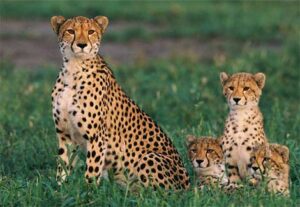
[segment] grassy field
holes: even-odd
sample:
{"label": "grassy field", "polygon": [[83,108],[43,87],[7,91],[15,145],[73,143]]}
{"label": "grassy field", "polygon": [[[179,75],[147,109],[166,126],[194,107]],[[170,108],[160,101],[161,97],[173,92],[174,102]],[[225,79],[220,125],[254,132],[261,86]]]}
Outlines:
{"label": "grassy field", "polygon": [[[285,1],[263,2],[259,1],[251,2],[242,1],[233,3],[221,2],[213,4],[207,1],[200,2],[194,1],[187,2],[173,1],[158,2],[144,1],[128,1],[124,2],[120,1],[76,1],[76,7],[72,6],[72,0],[52,1],[47,1],[13,0],[2,0],[0,3],[0,17],[4,18],[23,19],[48,19],[54,15],[62,15],[67,17],[71,17],[75,15],[81,15],[91,17],[102,15],[108,16],[111,21],[120,22],[142,22],[142,25],[133,25],[129,26],[121,33],[113,31],[107,34],[106,39],[116,41],[127,41],[133,39],[153,40],[158,37],[165,37],[180,38],[184,37],[201,38],[212,38],[219,37],[238,40],[267,41],[279,41],[283,40],[288,36],[293,35],[299,31],[299,2],[295,1],[283,2]],[[140,27],[144,24],[151,25],[152,30],[146,32]]]}
{"label": "grassy field", "polygon": [[[300,158],[300,79],[299,68],[300,64],[299,21],[299,11],[296,7],[297,3],[251,4],[246,3],[234,4],[221,3],[215,8],[213,4],[190,4],[174,3],[170,8],[166,3],[159,5],[144,3],[145,12],[134,3],[128,1],[126,6],[118,2],[98,5],[92,8],[90,4],[78,3],[77,9],[66,6],[66,2],[55,1],[40,5],[37,3],[32,5],[10,1],[1,1],[0,14],[2,18],[29,18],[32,13],[35,18],[47,18],[55,13],[65,12],[66,17],[79,14],[91,16],[104,14],[115,20],[131,21],[137,19],[142,22],[175,28],[180,24],[178,31],[180,35],[166,33],[168,37],[181,38],[215,37],[228,38],[240,45],[249,40],[272,42],[279,41],[281,51],[251,47],[244,47],[229,58],[202,63],[188,57],[182,58],[159,59],[139,62],[133,65],[124,65],[112,68],[118,81],[130,97],[160,124],[171,138],[178,149],[193,180],[194,176],[190,163],[188,162],[185,144],[185,136],[190,133],[198,135],[221,135],[228,108],[221,92],[219,77],[221,71],[232,73],[240,71],[255,72],[264,72],[267,78],[260,104],[265,120],[265,130],[270,141],[287,145],[290,150],[290,158],[291,198],[285,198],[267,193],[263,188],[254,189],[247,187],[231,195],[226,194],[218,190],[206,190],[200,193],[194,185],[186,192],[167,192],[144,189],[136,195],[120,187],[111,180],[101,182],[100,186],[88,185],[84,182],[83,172],[80,167],[84,161],[82,161],[71,176],[69,182],[59,187],[55,180],[57,142],[51,112],[51,90],[58,72],[56,68],[44,67],[39,70],[31,71],[15,68],[13,63],[1,60],[0,69],[0,206],[140,206],[144,207],[165,206],[293,206],[300,206]],[[162,37],[163,33],[150,34],[151,38]],[[140,38],[134,32],[132,38]],[[204,25],[198,29],[195,25]],[[171,18],[177,13],[177,18]]]}

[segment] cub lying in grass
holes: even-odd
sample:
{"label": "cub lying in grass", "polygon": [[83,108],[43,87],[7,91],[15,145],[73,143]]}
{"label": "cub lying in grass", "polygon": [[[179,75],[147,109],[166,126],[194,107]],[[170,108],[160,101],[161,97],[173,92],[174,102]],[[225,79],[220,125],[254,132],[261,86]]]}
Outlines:
{"label": "cub lying in grass", "polygon": [[253,185],[257,185],[260,181],[264,179],[267,184],[267,188],[269,192],[278,193],[287,196],[289,195],[289,150],[286,146],[278,144],[268,144],[270,145],[265,145],[257,147],[252,153],[250,158],[251,163],[249,166],[249,171],[253,178],[250,180]]}
{"label": "cub lying in grass", "polygon": [[186,139],[187,143],[188,151],[189,158],[191,162],[199,180],[199,186],[201,190],[205,186],[215,186],[220,187],[225,184],[227,184],[228,180],[225,174],[225,168],[223,154],[222,149],[220,145],[220,140],[210,137],[201,137],[197,138],[192,135],[188,135]]}

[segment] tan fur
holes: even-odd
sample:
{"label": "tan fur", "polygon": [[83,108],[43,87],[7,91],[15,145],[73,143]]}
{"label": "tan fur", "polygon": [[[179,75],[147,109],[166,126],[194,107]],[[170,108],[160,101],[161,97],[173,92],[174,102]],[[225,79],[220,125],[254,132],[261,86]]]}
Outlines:
{"label": "tan fur", "polygon": [[265,81],[265,75],[261,73],[254,74],[244,73],[236,73],[231,76],[223,72],[220,75],[221,83],[223,87],[223,92],[227,100],[230,110],[228,117],[227,116],[223,137],[222,135],[221,142],[227,168],[228,177],[231,184],[236,184],[241,178],[243,179],[248,176],[247,166],[250,162],[250,155],[254,148],[267,142],[263,125],[263,118],[258,106],[259,100]]}
{"label": "tan fur", "polygon": [[58,36],[60,50],[62,54],[64,63],[52,92],[52,110],[59,143],[59,156],[68,169],[64,171],[60,162],[58,167],[57,178],[59,183],[64,180],[76,162],[76,158],[72,163],[67,154],[67,145],[83,148],[86,152],[86,168],[85,178],[90,182],[95,177],[98,183],[101,177],[105,176],[107,170],[111,170],[117,182],[122,184],[138,180],[143,186],[163,187],[167,189],[180,189],[189,187],[189,176],[176,149],[171,141],[158,125],[128,97],[117,82],[108,66],[98,54],[101,38],[108,24],[108,18],[101,16],[90,19],[80,16],[69,19],[59,16],[51,17],[51,24],[54,31]]}
{"label": "tan fur", "polygon": [[197,138],[189,134],[186,139],[187,141],[188,152],[189,158],[197,175],[197,179],[199,179],[200,184],[200,188],[202,188],[206,185],[209,186],[214,185],[221,186],[228,183],[227,178],[225,174],[225,168],[222,149],[220,145],[220,140],[212,137],[201,137]]}
{"label": "tan fur", "polygon": [[257,147],[251,154],[251,163],[249,167],[249,171],[252,176],[251,183],[255,185],[259,183],[264,177],[267,183],[267,187],[269,192],[278,193],[288,196],[289,194],[289,150],[286,146],[277,144],[271,144],[269,145],[265,145]]}

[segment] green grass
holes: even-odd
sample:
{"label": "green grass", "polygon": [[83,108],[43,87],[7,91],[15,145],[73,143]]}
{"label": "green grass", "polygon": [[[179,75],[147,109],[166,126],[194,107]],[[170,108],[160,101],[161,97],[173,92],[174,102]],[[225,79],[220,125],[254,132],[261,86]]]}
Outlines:
{"label": "green grass", "polygon": [[[133,194],[115,184],[113,180],[101,182],[100,186],[87,185],[84,180],[83,173],[80,167],[84,160],[79,165],[66,183],[60,187],[56,184],[55,178],[57,143],[51,112],[51,101],[50,94],[58,72],[55,68],[44,67],[37,71],[22,70],[3,60],[0,61],[0,206],[140,206],[144,207],[163,206],[289,206],[300,206],[300,200],[300,146],[300,74],[299,11],[297,2],[218,3],[172,2],[167,3],[139,2],[102,2],[98,3],[78,1],[75,6],[70,6],[68,1],[26,2],[2,0],[0,4],[0,18],[33,19],[49,19],[51,15],[60,14],[67,16],[84,15],[92,17],[100,14],[106,15],[113,21],[129,21],[145,23],[164,30],[147,31],[137,27],[130,27],[120,33],[116,32],[108,33],[104,40],[125,41],[132,39],[145,39],[150,40],[160,37],[221,38],[230,40],[225,49],[230,55],[222,62],[214,60],[199,63],[192,57],[138,62],[133,65],[124,65],[112,68],[118,81],[131,98],[159,123],[171,138],[181,155],[193,181],[194,175],[186,153],[185,136],[190,133],[197,135],[220,135],[223,130],[224,121],[228,111],[219,81],[219,72],[224,71],[231,73],[240,71],[253,72],[265,72],[267,79],[260,104],[265,120],[265,130],[270,141],[287,145],[290,150],[291,199],[287,199],[266,193],[263,188],[253,189],[248,187],[229,196],[218,190],[200,192],[193,185],[189,191],[179,193],[159,191],[154,192],[150,189],[143,189],[137,194]],[[244,41],[256,41],[267,42],[280,41],[280,51],[255,47],[246,47]]]}
{"label": "green grass", "polygon": [[52,15],[62,15],[69,17],[80,15],[91,17],[99,15],[107,15],[112,22],[128,21],[133,22],[138,22],[149,24],[154,29],[149,31],[145,31],[139,26],[128,27],[123,32],[115,32],[109,33],[107,38],[116,41],[126,41],[137,38],[145,40],[150,40],[159,37],[165,37],[178,38],[182,37],[205,38],[214,38],[218,37],[236,39],[234,40],[269,41],[282,41],[291,35],[296,33],[300,33],[299,26],[300,22],[299,13],[299,2],[295,1],[257,2],[248,2],[244,1],[232,3],[228,2],[217,2],[213,3],[206,1],[200,2],[192,1],[188,2],[178,1],[161,2],[129,1],[76,1],[76,7],[74,7],[74,1],[67,0],[57,1],[30,1],[2,0],[0,3],[0,18],[29,19],[44,19],[49,20]]}
{"label": "green grass", "polygon": [[54,127],[51,116],[51,106],[50,93],[57,74],[56,70],[49,68],[44,68],[38,71],[27,71],[16,69],[10,64],[2,62],[0,70],[0,199],[2,206],[72,206],[76,205],[95,206],[225,206],[294,206],[299,205],[300,172],[300,164],[299,160],[300,152],[299,143],[300,121],[299,92],[300,88],[298,71],[299,65],[299,43],[287,40],[282,53],[252,49],[243,51],[220,66],[214,63],[208,64],[200,64],[189,59],[159,60],[128,66],[113,68],[116,77],[127,93],[148,113],[158,122],[171,138],[181,154],[193,180],[193,174],[191,166],[187,159],[184,137],[189,133],[193,133],[197,135],[221,135],[223,128],[224,120],[228,112],[226,104],[221,92],[219,80],[219,72],[224,71],[231,73],[239,71],[257,72],[261,71],[267,74],[267,79],[260,105],[265,119],[265,129],[270,141],[287,145],[290,149],[291,181],[291,198],[287,199],[266,193],[263,188],[256,189],[246,188],[232,195],[227,195],[218,190],[199,192],[194,186],[186,192],[174,193],[160,191],[154,192],[150,189],[144,189],[136,195],[121,188],[112,181],[102,181],[99,187],[85,184],[83,176],[84,172],[78,167],[72,175],[67,183],[60,187],[55,183],[56,154],[57,144]]}

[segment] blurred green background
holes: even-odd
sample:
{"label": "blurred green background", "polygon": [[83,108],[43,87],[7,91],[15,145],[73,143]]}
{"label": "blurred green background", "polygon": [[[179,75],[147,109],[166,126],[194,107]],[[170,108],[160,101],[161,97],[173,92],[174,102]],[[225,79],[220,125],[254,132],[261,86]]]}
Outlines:
{"label": "blurred green background", "polygon": [[[300,5],[299,1],[250,1],[220,2],[198,1],[61,1],[15,1],[1,0],[0,5],[0,192],[0,205],[5,206],[172,206],[299,206],[300,168],[300,132],[300,76],[299,72],[300,60]],[[290,148],[291,182],[291,198],[287,199],[266,193],[263,187],[256,189],[248,187],[231,195],[227,195],[218,189],[200,191],[193,185],[188,192],[168,193],[146,189],[136,195],[121,188],[112,181],[103,181],[99,187],[86,185],[83,178],[83,173],[79,165],[66,184],[59,188],[54,180],[56,165],[56,142],[54,126],[52,122],[50,94],[61,64],[61,60],[55,35],[51,30],[49,20],[52,15],[60,15],[71,17],[80,15],[90,17],[104,15],[109,18],[110,24],[102,42],[101,53],[112,68],[118,81],[131,98],[158,122],[171,138],[181,154],[193,182],[195,178],[186,154],[185,139],[186,134],[219,136],[222,132],[225,118],[228,112],[226,102],[222,95],[219,80],[219,72],[224,71],[230,73],[241,72],[264,72],[267,78],[260,105],[265,119],[265,129],[270,141],[286,145]]]}

